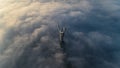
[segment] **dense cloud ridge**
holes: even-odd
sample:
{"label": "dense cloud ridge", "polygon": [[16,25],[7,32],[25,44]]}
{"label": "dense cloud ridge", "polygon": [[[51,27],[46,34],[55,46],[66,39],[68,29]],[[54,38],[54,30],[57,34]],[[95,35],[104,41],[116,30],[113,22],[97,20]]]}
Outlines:
{"label": "dense cloud ridge", "polygon": [[56,26],[59,22],[59,24],[67,27],[67,31],[65,37],[65,43],[68,56],[68,60],[72,63],[73,68],[119,68],[120,66],[120,48],[119,44],[120,38],[120,2],[117,0],[63,0],[27,0],[29,1],[23,0],[10,0],[12,1],[6,0],[1,0],[0,9],[0,63],[0,68],[65,68],[64,62],[63,59],[65,57],[60,48],[58,41],[59,35],[58,37],[58,32]]}

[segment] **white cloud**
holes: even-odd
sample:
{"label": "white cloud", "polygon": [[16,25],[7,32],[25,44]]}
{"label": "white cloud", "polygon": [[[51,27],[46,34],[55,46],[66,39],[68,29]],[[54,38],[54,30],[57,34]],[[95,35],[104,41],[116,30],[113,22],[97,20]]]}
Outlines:
{"label": "white cloud", "polygon": [[[34,63],[33,67],[30,64],[31,68],[40,68],[43,64],[42,68],[44,68],[44,66],[50,66],[50,64],[46,64],[52,62],[51,66],[52,68],[55,66],[58,68],[63,68],[58,66],[62,66],[63,60],[62,62],[63,56],[63,55],[59,49],[57,41],[56,28],[56,24],[59,23],[63,25],[68,24],[66,25],[71,25],[69,29],[73,30],[72,36],[67,37],[67,42],[71,42],[69,44],[68,50],[73,50],[73,53],[74,53],[78,55],[77,57],[79,57],[79,55],[84,55],[79,58],[74,57],[74,54],[73,55],[71,51],[72,58],[74,58],[76,62],[76,66],[79,66],[79,62],[83,61],[85,65],[86,64],[88,63],[84,57],[86,55],[91,57],[92,53],[91,55],[83,52],[88,52],[90,50],[94,49],[97,44],[95,46],[95,43],[100,43],[104,41],[106,45],[112,45],[112,40],[111,36],[106,35],[100,32],[89,31],[87,35],[87,30],[92,29],[88,26],[92,25],[86,20],[92,21],[88,19],[91,13],[94,13],[93,9],[97,8],[95,7],[97,6],[93,6],[93,1],[84,0],[80,0],[61,2],[60,1],[50,2],[46,0],[46,2],[40,2],[43,0],[37,0],[33,1],[33,0],[28,1],[22,0],[23,1],[16,0],[18,1],[13,0],[9,1],[11,0],[4,1],[0,1],[4,3],[0,5],[0,34],[0,48],[3,50],[0,50],[0,67],[3,68],[8,68],[3,66],[9,65],[7,66],[10,68],[18,68],[13,66],[15,66],[20,64],[21,65],[23,58],[27,58],[24,61],[26,63],[23,67],[27,66],[27,62],[31,64],[32,63]],[[112,0],[110,2],[106,1],[99,1],[100,3],[98,4],[102,4],[106,11],[107,10],[116,11],[119,9],[118,5],[113,5],[111,6],[117,8],[115,9],[110,9],[110,4],[112,4]],[[102,47],[100,45],[98,50],[102,51]],[[97,21],[93,23],[97,23],[99,21]],[[81,33],[80,30],[84,30]],[[82,54],[78,54],[79,51]],[[77,58],[80,61],[76,61]],[[40,62],[41,66],[38,65]],[[107,52],[103,53],[101,54],[107,54],[105,53]],[[86,29],[81,29],[81,28],[85,28]],[[97,54],[95,53],[95,55],[99,55]],[[96,27],[99,26],[98,24]],[[74,26],[77,25],[76,27]],[[70,45],[75,45],[73,46]],[[88,51],[87,50],[88,47]]]}

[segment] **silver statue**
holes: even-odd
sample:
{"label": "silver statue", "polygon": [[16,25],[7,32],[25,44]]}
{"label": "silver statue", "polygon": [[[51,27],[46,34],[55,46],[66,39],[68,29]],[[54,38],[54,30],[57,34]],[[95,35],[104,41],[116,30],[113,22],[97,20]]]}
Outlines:
{"label": "silver statue", "polygon": [[64,42],[64,37],[66,29],[65,27],[60,28],[60,27],[61,26],[57,25],[59,33],[59,41],[61,46]]}

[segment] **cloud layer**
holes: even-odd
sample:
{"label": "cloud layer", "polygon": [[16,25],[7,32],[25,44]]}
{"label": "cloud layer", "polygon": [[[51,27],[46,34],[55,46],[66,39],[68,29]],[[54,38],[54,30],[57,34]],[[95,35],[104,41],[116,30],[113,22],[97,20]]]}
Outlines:
{"label": "cloud layer", "polygon": [[63,26],[67,27],[67,31],[65,37],[65,42],[66,52],[69,57],[68,56],[68,60],[72,63],[73,68],[119,68],[120,66],[120,60],[119,56],[120,52],[119,50],[120,48],[119,43],[120,39],[119,31],[120,27],[120,14],[120,5],[119,1],[115,0],[97,0],[99,1],[94,0],[88,1],[90,0],[62,0],[50,0],[31,0],[27,1],[23,0],[21,1],[17,0],[13,0],[9,1],[10,0],[3,1],[1,0],[0,11],[0,19],[1,17],[0,24],[0,68],[65,68],[64,62],[63,59],[65,57],[61,50],[61,49],[58,42],[58,37],[59,39],[58,32],[56,26],[58,23]]}

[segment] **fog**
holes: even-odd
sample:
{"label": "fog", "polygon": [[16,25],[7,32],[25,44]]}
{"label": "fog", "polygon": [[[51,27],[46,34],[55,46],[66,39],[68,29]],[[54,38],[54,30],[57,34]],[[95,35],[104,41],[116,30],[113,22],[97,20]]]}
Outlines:
{"label": "fog", "polygon": [[120,48],[119,44],[120,38],[120,2],[117,0],[73,0],[27,0],[29,1],[21,0],[10,0],[12,1],[6,0],[7,1],[1,0],[0,9],[0,68],[66,68],[64,64],[66,62],[63,60],[66,56],[62,51],[62,50],[59,45],[59,32],[57,29],[57,24],[61,24],[59,25],[67,28],[64,39],[67,57],[67,59],[71,64],[74,68],[119,68],[120,66]]}

